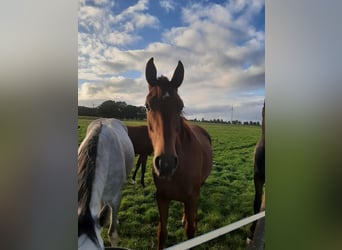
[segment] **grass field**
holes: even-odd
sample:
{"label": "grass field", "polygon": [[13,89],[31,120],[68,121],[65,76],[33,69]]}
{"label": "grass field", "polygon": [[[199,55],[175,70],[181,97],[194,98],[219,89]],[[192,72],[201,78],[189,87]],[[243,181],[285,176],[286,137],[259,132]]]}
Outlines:
{"label": "grass field", "polygon": [[[252,206],[254,196],[253,175],[253,155],[254,147],[261,134],[261,127],[203,123],[196,123],[208,131],[212,138],[213,154],[213,164],[212,171],[201,190],[198,213],[198,225],[196,235],[200,235],[254,214]],[[119,224],[120,246],[135,249],[156,249],[157,236],[158,214],[155,198],[155,188],[151,171],[152,157],[149,157],[145,177],[145,190],[139,185],[140,171],[138,172],[136,186],[131,183],[131,173],[123,189],[123,196],[119,213]],[[192,249],[245,249],[245,241],[250,224],[237,230],[201,245]],[[169,210],[167,247],[186,240],[181,223],[182,211],[182,204],[172,200]],[[78,142],[82,141],[88,124],[94,118],[84,117],[79,117],[78,121],[79,129]],[[123,121],[128,125],[139,125],[146,123],[142,121]],[[106,235],[107,229],[103,234],[105,244],[109,244]]]}

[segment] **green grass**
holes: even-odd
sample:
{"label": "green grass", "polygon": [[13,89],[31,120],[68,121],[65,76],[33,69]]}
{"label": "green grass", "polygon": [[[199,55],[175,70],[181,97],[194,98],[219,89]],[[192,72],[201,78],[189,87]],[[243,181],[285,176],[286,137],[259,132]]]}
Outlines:
{"label": "green grass", "polygon": [[[254,214],[252,205],[254,196],[253,175],[253,155],[254,147],[261,134],[261,127],[203,123],[195,123],[206,129],[212,137],[213,153],[213,164],[212,171],[201,189],[198,213],[199,220],[196,235],[200,235]],[[145,177],[145,190],[139,184],[133,185],[131,181],[132,172],[124,187],[119,216],[119,229],[120,240],[119,245],[133,249],[155,249],[157,240],[156,236],[158,221],[158,212],[155,200],[155,189],[151,171],[152,157],[149,157]],[[248,225],[237,230],[201,245],[192,249],[245,249],[245,241],[249,229]],[[169,210],[167,247],[186,240],[181,223],[182,211],[182,204],[172,200]],[[92,118],[86,117],[79,117],[78,121],[79,129],[78,141],[81,142],[85,134],[86,128]],[[138,125],[145,124],[145,121],[123,121],[128,125]],[[106,230],[103,230],[103,236],[107,245],[109,244],[106,234]],[[140,170],[136,178],[140,179]]]}

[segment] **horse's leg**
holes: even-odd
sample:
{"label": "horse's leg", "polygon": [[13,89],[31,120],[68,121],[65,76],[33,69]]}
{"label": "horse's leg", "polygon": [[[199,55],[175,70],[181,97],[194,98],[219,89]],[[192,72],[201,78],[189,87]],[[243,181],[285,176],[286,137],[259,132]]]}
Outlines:
{"label": "horse's leg", "polygon": [[[264,249],[264,240],[265,222],[265,217],[262,218],[260,218],[256,223],[255,229],[253,233],[253,241],[246,243],[249,243],[247,250],[258,249]],[[261,206],[260,211],[264,211],[265,209],[265,194],[263,191]]]}
{"label": "horse's leg", "polygon": [[108,225],[109,219],[111,214],[111,210],[112,211],[110,206],[102,202],[101,203],[102,208],[98,216],[99,220],[99,223],[101,227],[104,227]]}
{"label": "horse's leg", "polygon": [[195,196],[194,196],[184,203],[184,211],[183,218],[185,221],[184,230],[185,228],[186,235],[188,239],[190,239],[194,237],[196,229],[197,223],[197,206],[198,198]]}
{"label": "horse's leg", "polygon": [[143,154],[142,156],[141,154],[141,167],[142,165],[141,174],[141,184],[143,188],[145,187],[144,180],[144,176],[146,169],[146,164],[148,156],[148,155]]}
{"label": "horse's leg", "polygon": [[136,167],[132,177],[133,182],[135,185],[135,181],[136,175],[141,163],[141,155],[139,155],[136,165]]}
{"label": "horse's leg", "polygon": [[[260,208],[262,199],[263,187],[263,181],[258,175],[254,175],[254,179],[255,193],[253,209],[254,209],[254,214],[257,214],[259,211],[260,213]],[[255,229],[257,221],[254,221],[250,229],[250,233],[249,238],[253,240],[253,236]]]}
{"label": "horse's leg", "polygon": [[118,192],[110,203],[111,205],[112,211],[110,219],[110,224],[108,232],[108,235],[112,246],[116,246],[118,245],[119,237],[117,229],[118,227],[118,221],[117,217],[120,205],[121,199],[121,192],[122,191]]}
{"label": "horse's leg", "polygon": [[158,194],[158,192],[156,196],[159,213],[159,221],[157,237],[158,237],[158,249],[160,250],[164,248],[166,242],[167,234],[167,222],[168,216],[169,202],[171,201],[161,198]]}
{"label": "horse's leg", "polygon": [[183,208],[183,213],[181,223],[182,221],[183,228],[185,226],[186,220],[185,208]]}

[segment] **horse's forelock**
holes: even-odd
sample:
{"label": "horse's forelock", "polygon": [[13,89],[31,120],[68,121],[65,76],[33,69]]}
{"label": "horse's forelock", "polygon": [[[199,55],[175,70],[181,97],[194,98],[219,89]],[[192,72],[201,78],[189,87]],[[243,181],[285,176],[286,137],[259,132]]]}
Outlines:
{"label": "horse's forelock", "polygon": [[154,86],[149,88],[149,92],[147,96],[147,101],[150,101],[155,98],[160,99],[167,97],[175,97],[180,99],[181,100],[179,96],[178,95],[177,88],[176,88],[168,82],[168,80],[165,76],[159,83]]}

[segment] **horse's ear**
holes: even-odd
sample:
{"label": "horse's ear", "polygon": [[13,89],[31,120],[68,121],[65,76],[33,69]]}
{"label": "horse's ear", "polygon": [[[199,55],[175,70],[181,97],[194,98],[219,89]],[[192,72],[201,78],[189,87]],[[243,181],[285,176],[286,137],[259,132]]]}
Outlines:
{"label": "horse's ear", "polygon": [[157,81],[157,71],[153,61],[153,57],[151,58],[150,58],[146,65],[145,76],[148,83],[148,84],[152,86],[156,85]]}
{"label": "horse's ear", "polygon": [[171,80],[171,83],[175,85],[178,88],[181,84],[183,80],[184,76],[184,69],[183,65],[181,61],[179,61],[176,69],[175,70],[175,71]]}
{"label": "horse's ear", "polygon": [[106,226],[107,222],[108,223],[110,215],[111,209],[109,206],[110,205],[105,204],[98,216],[100,226],[102,227]]}

